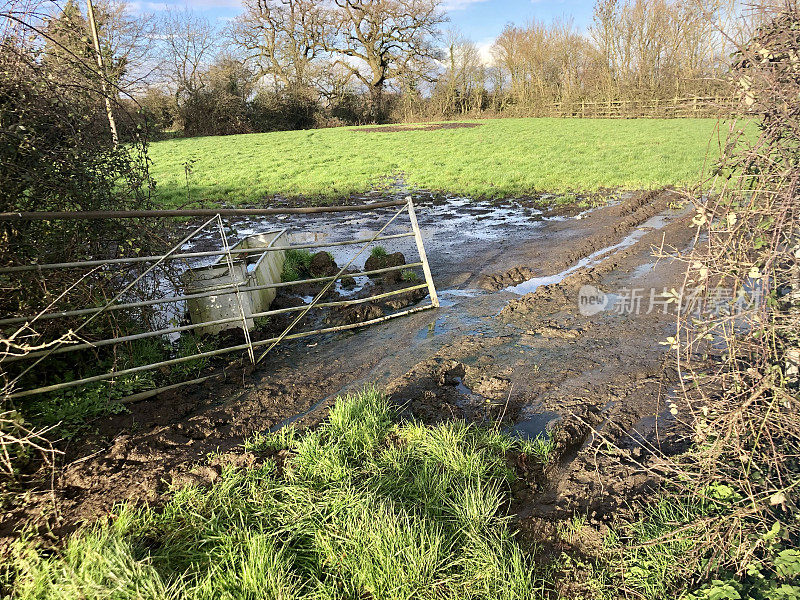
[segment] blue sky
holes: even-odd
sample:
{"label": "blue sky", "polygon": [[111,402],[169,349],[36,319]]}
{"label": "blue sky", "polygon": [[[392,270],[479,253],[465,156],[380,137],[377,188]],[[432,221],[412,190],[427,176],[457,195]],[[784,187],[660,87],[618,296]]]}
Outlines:
{"label": "blue sky", "polygon": [[583,31],[591,22],[594,0],[447,0],[446,4],[452,25],[478,44],[483,44],[493,40],[507,23],[521,24],[533,18],[546,21],[559,17],[571,17],[578,28]]}
{"label": "blue sky", "polygon": [[[451,22],[445,27],[454,27],[481,46],[486,46],[497,36],[506,23],[521,24],[533,18],[547,21],[556,17],[571,17],[580,30],[586,29],[591,21],[593,0],[444,0]],[[236,16],[240,10],[240,0],[132,0],[130,3],[135,10],[143,12],[155,12],[167,6],[183,7],[187,5],[191,8],[207,15],[210,19],[224,21]]]}

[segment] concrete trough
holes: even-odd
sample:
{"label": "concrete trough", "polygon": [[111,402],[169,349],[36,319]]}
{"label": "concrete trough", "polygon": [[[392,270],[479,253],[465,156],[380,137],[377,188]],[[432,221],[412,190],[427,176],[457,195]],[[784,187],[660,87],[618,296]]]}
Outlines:
{"label": "concrete trough", "polygon": [[[239,296],[229,285],[235,282],[241,288],[262,286],[280,282],[285,259],[285,251],[271,251],[233,259],[233,278],[226,256],[219,257],[216,262],[210,265],[190,269],[183,274],[182,279],[187,295],[220,288],[221,294],[187,300],[187,308],[191,322],[198,325],[194,331],[198,334],[215,334],[225,330],[242,327],[242,308],[247,329],[252,330],[255,325],[252,315],[268,310],[276,294],[276,288],[240,292]],[[239,242],[231,249],[255,249],[287,245],[288,236],[283,230],[250,235]],[[211,325],[203,325],[209,322],[237,317],[238,321]]]}

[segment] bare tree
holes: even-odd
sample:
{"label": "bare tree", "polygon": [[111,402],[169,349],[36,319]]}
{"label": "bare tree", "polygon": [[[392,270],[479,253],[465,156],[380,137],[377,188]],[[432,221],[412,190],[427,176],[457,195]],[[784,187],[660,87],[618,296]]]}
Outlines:
{"label": "bare tree", "polygon": [[485,92],[487,74],[477,46],[471,41],[458,32],[450,30],[447,35],[444,62],[446,70],[439,80],[439,88],[443,105],[440,110],[445,115],[455,112],[463,112],[477,111],[482,108],[482,99]]}
{"label": "bare tree", "polygon": [[318,71],[316,63],[323,52],[323,44],[329,22],[327,12],[318,0],[245,0],[244,13],[237,18],[231,31],[234,41],[244,52],[245,61],[256,66],[259,74],[272,76],[286,88],[292,90],[305,90],[309,88]]}
{"label": "bare tree", "polygon": [[446,20],[441,7],[441,0],[332,0],[336,9],[333,15],[333,34],[325,43],[326,50],[341,57],[337,61],[343,65],[365,86],[369,93],[373,121],[379,121],[384,117],[383,94],[387,81],[401,77],[405,72],[439,54],[432,41],[439,35],[438,26]]}
{"label": "bare tree", "polygon": [[675,96],[687,92],[702,93],[705,83],[714,79],[727,68],[729,46],[720,33],[719,24],[731,10],[731,5],[721,0],[606,0],[601,0],[595,7],[594,23],[591,29],[591,37],[603,57],[607,95],[652,98]]}
{"label": "bare tree", "polygon": [[100,41],[106,47],[113,60],[114,69],[107,72],[114,85],[129,94],[140,92],[148,81],[159,72],[160,58],[158,51],[153,41],[158,35],[156,18],[150,14],[130,14],[128,3],[123,0],[101,0],[94,5],[98,23]]}
{"label": "bare tree", "polygon": [[206,18],[187,10],[168,10],[161,23],[161,36],[164,46],[166,76],[172,85],[176,102],[179,106],[185,98],[198,92],[203,87],[205,72],[217,51],[217,33]]}

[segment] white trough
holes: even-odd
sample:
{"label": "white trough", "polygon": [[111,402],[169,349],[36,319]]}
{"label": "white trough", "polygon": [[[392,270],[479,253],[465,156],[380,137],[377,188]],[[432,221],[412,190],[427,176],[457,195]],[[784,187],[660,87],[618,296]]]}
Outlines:
{"label": "white trough", "polygon": [[[187,308],[191,322],[198,325],[195,329],[196,334],[214,334],[229,329],[242,328],[242,310],[247,329],[252,330],[255,326],[252,315],[268,310],[276,294],[275,288],[239,292],[238,297],[236,291],[229,287],[234,282],[241,288],[262,286],[280,282],[285,259],[285,250],[260,253],[233,259],[233,279],[226,256],[221,256],[214,264],[190,269],[184,273],[182,279],[187,294],[201,293],[217,288],[225,290],[221,294],[187,299]],[[253,249],[288,245],[285,229],[248,236],[236,244],[232,249]],[[213,325],[203,325],[208,322],[234,318],[239,320]]]}

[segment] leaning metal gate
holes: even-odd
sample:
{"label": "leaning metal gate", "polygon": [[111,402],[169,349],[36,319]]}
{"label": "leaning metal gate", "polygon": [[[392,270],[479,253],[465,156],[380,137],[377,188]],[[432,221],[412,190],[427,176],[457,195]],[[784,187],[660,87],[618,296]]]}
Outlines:
{"label": "leaning metal gate", "polygon": [[[61,319],[82,319],[78,325],[49,340],[41,340],[25,351],[13,351],[9,345],[0,355],[0,370],[6,371],[3,396],[14,399],[104,382],[112,386],[122,378],[231,353],[243,353],[254,366],[282,341],[354,329],[437,307],[439,303],[411,197],[403,201],[384,202],[366,206],[318,207],[307,209],[234,209],[217,211],[162,255],[59,263],[22,265],[0,268],[0,276],[9,277],[24,271],[88,270],[84,276],[101,269],[113,269],[128,265],[142,265],[145,269],[102,306],[57,311],[57,300],[39,314],[0,318],[6,340],[29,334],[42,322]],[[197,351],[66,381],[42,384],[26,387],[23,379],[50,357],[129,343],[147,339],[171,339],[206,328],[226,329],[226,325],[241,329],[244,341],[207,350],[197,347]],[[287,228],[271,232],[274,236],[267,245],[255,248],[230,246],[222,216],[334,212],[373,212],[376,208],[399,207],[374,234],[352,239],[303,243],[285,243]],[[248,260],[256,258],[260,264],[270,253],[358,245],[358,251],[333,275],[288,281],[274,280],[261,283],[247,275]],[[220,282],[197,291],[184,288],[175,293],[147,299],[130,301],[130,292],[160,267],[174,261],[187,263],[216,258],[213,267],[223,274]],[[354,306],[413,292],[426,289],[427,303],[365,320],[296,332],[297,325],[311,310]],[[122,311],[160,309],[176,318],[164,326],[126,335],[88,340],[81,333],[101,315]],[[383,276],[394,271],[402,271],[404,276],[417,269],[422,269],[422,284],[416,275],[405,277],[411,284],[398,289],[356,298],[322,301],[333,286],[345,278]],[[378,242],[413,238],[419,261],[371,270],[351,271],[351,265]],[[274,294],[279,288],[321,283],[322,289],[300,305],[254,311],[248,302],[249,297],[266,292]],[[182,324],[179,317],[187,304],[221,297],[229,298],[231,310],[224,316]],[[41,213],[47,218],[98,218],[162,216],[205,215],[213,211],[134,211],[123,213]],[[292,313],[297,314],[278,336],[253,340],[250,331],[257,319]],[[136,401],[176,388],[224,376],[225,369],[204,373],[200,376],[136,392],[120,400],[124,402]],[[181,250],[200,236],[211,233],[218,238],[219,249],[187,252]],[[405,213],[410,230],[390,234],[384,232]],[[37,218],[30,215],[0,214],[0,218]]]}

